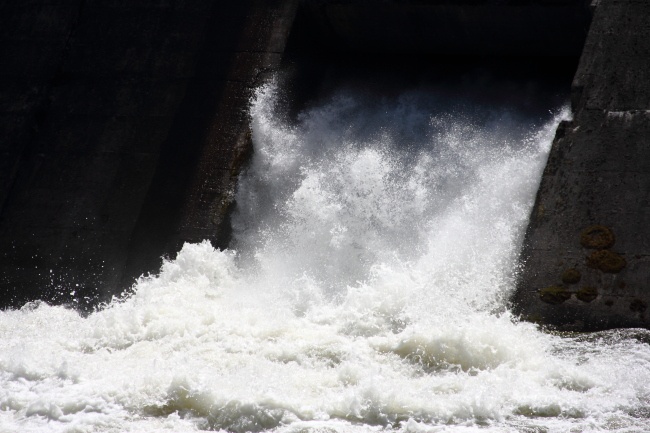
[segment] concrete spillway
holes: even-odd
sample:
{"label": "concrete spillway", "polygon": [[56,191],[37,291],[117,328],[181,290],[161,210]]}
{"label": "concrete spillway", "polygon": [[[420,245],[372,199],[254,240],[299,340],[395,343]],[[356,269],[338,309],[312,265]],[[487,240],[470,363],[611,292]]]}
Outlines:
{"label": "concrete spillway", "polygon": [[[247,160],[249,149],[247,108],[252,89],[279,67],[288,40],[292,51],[324,61],[341,53],[378,57],[400,53],[425,64],[440,61],[442,55],[475,59],[547,58],[550,67],[559,56],[578,58],[592,17],[586,1],[466,1],[384,2],[373,6],[361,1],[242,1],[223,6],[206,1],[188,3],[60,1],[34,2],[29,5],[0,4],[3,33],[1,77],[0,150],[0,286],[3,306],[17,306],[36,298],[84,306],[129,285],[140,273],[158,270],[160,256],[174,254],[184,242],[207,239],[220,248],[229,244],[229,214],[238,171]],[[646,241],[644,143],[648,126],[648,6],[633,0],[604,0],[591,4],[595,17],[573,86],[574,121],[560,128],[537,201],[526,243],[527,266],[515,300],[524,316],[547,323],[562,323],[575,329],[625,325],[646,326],[645,310],[650,300],[642,287],[648,275]],[[616,238],[614,245],[595,250],[602,256],[614,253],[626,263],[619,273],[599,270],[590,248],[580,244],[581,232],[593,226],[605,226]],[[567,268],[581,272],[581,283],[563,283],[562,274]]]}

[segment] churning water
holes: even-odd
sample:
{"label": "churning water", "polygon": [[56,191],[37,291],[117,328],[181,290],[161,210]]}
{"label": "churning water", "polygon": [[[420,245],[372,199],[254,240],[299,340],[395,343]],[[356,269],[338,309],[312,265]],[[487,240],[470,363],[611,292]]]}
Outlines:
{"label": "churning water", "polygon": [[251,109],[255,156],[240,183],[233,249],[219,252],[206,243],[185,246],[174,261],[165,262],[158,276],[140,279],[130,295],[84,318],[68,309],[34,302],[19,310],[0,312],[0,432],[183,432],[203,430],[238,432],[326,433],[345,432],[533,432],[650,431],[650,351],[648,332],[631,330],[563,337],[539,331],[533,324],[518,323],[507,310],[507,296],[512,292],[522,235],[556,125],[567,113],[563,109],[539,125],[507,109],[488,110],[442,104],[432,92],[408,92],[393,97],[368,101],[341,93],[289,123],[277,112],[277,88],[273,84],[258,90]]}

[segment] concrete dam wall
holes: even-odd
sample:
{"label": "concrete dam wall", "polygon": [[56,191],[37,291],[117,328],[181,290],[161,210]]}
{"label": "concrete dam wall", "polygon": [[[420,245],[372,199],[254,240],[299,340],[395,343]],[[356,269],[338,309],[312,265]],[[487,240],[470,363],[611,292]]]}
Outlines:
{"label": "concrete dam wall", "polygon": [[138,275],[159,269],[161,256],[175,253],[185,241],[211,240],[216,246],[225,247],[229,239],[227,218],[237,173],[249,149],[246,107],[252,90],[278,65],[295,12],[297,1],[180,1],[51,0],[22,2],[0,1],[1,54],[0,73],[0,294],[2,306],[19,306],[32,299],[89,307],[130,285]]}
{"label": "concrete dam wall", "polygon": [[592,330],[619,327],[648,327],[650,316],[650,255],[650,93],[650,3],[641,1],[603,0],[598,2],[591,27],[572,86],[573,121],[560,124],[532,213],[524,250],[525,267],[514,302],[520,311],[531,320],[554,325],[566,330]]}
{"label": "concrete dam wall", "polygon": [[[644,313],[649,301],[641,281],[647,280],[645,226],[644,146],[648,124],[648,5],[632,0],[529,0],[405,1],[247,0],[224,4],[207,1],[36,0],[24,3],[0,1],[1,42],[0,89],[0,297],[3,307],[17,307],[34,298],[73,305],[84,310],[128,287],[138,275],[158,270],[161,256],[175,254],[183,243],[208,239],[217,247],[227,247],[230,237],[229,217],[238,173],[251,154],[247,109],[252,90],[275,72],[286,58],[316,60],[323,63],[350,56],[373,59],[402,55],[421,63],[444,62],[457,58],[499,63],[514,58],[544,59],[548,66],[574,64],[584,49],[572,87],[573,121],[560,126],[525,241],[526,266],[514,301],[521,314],[531,320],[578,329],[597,329],[615,326],[647,326]],[[610,239],[595,249],[580,243],[582,238]],[[567,268],[580,273],[579,283],[562,281]],[[614,274],[609,270],[622,260],[626,265]],[[615,263],[605,270],[599,269],[600,262]]]}

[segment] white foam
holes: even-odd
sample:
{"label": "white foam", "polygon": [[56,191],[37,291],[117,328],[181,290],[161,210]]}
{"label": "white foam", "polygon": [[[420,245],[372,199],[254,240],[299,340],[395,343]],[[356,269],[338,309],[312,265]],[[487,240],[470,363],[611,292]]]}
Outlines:
{"label": "white foam", "polygon": [[239,189],[235,251],[215,251],[207,242],[184,246],[175,260],[163,264],[160,275],[141,279],[129,297],[84,318],[67,309],[36,303],[19,310],[0,312],[0,432],[181,432],[202,430],[302,432],[398,432],[644,431],[650,394],[650,351],[646,331],[608,332],[588,338],[563,338],[539,332],[532,324],[516,323],[503,304],[512,287],[521,237],[554,130],[565,111],[538,128],[506,110],[479,119],[436,110],[436,94],[415,91],[379,104],[343,94],[303,114],[297,125],[282,121],[275,108],[276,87],[260,88],[251,109],[256,156]]}

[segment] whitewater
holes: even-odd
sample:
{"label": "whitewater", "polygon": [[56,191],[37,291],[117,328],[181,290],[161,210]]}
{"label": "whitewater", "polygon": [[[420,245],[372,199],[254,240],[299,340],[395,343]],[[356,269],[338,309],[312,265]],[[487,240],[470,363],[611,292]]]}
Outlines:
{"label": "whitewater", "polygon": [[556,127],[570,112],[561,106],[541,120],[521,115],[515,107],[489,107],[450,103],[433,90],[416,89],[374,99],[343,89],[292,117],[282,111],[282,88],[273,82],[257,90],[250,107],[254,157],[239,180],[231,249],[219,251],[206,242],[185,245],[174,260],[164,261],[158,275],[144,276],[120,297],[85,317],[66,307],[33,302],[20,309],[0,312],[0,432],[186,432],[203,431],[303,433],[392,432],[650,432],[650,333],[644,330],[617,330],[588,334],[556,334],[519,320],[508,311],[508,299],[514,289],[523,234]]}

